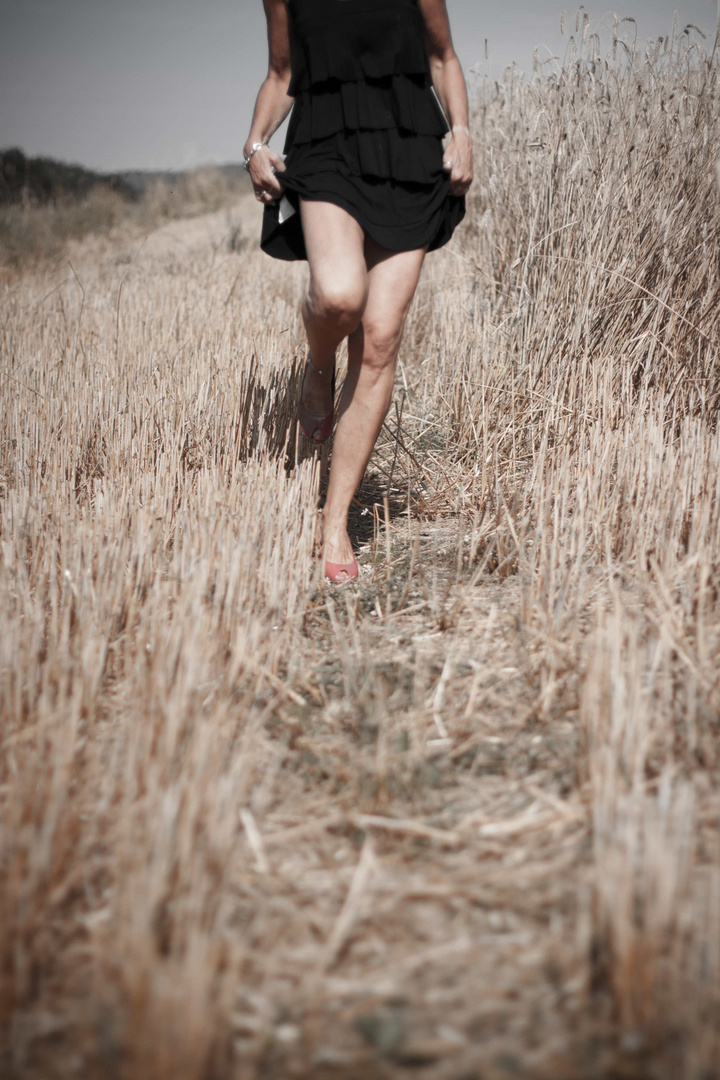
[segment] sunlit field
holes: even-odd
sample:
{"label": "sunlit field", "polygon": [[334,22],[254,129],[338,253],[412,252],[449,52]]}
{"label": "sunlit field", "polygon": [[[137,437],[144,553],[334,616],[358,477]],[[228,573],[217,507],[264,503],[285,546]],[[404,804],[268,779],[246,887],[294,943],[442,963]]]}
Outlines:
{"label": "sunlit field", "polygon": [[477,86],[473,115],[477,173],[465,222],[448,247],[428,257],[401,349],[393,406],[353,508],[351,535],[361,564],[359,584],[324,585],[313,539],[329,457],[304,445],[293,418],[305,351],[299,308],[308,269],[267,259],[258,249],[259,208],[250,194],[224,208],[147,228],[133,215],[42,256],[12,257],[0,275],[0,1074],[13,1080],[290,1080],[606,1080],[716,1080],[720,1075],[720,201],[720,89],[714,44],[679,26],[646,50],[627,21],[600,44],[579,15],[564,65]]}

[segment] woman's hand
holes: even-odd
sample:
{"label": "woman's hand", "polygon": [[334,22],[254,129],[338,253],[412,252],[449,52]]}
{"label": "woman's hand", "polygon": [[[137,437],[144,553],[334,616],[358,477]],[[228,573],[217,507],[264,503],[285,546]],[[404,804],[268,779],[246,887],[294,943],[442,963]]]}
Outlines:
{"label": "woman's hand", "polygon": [[267,146],[263,146],[252,154],[248,169],[251,179],[256,199],[266,205],[270,205],[277,201],[282,195],[284,190],[276,174],[284,172],[286,167],[282,158],[274,151]]}
{"label": "woman's hand", "polygon": [[443,156],[443,169],[450,174],[450,190],[452,195],[461,196],[467,192],[471,185],[473,178],[473,153],[472,142],[469,132],[461,128],[453,130],[452,138],[445,150]]}

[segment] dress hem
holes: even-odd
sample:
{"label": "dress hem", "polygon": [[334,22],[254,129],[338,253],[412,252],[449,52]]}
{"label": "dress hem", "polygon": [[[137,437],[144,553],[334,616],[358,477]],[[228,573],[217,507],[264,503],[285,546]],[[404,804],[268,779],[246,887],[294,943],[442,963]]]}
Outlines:
{"label": "dress hem", "polygon": [[[464,204],[450,226],[447,217],[433,229],[425,242],[418,244],[414,237],[412,244],[403,244],[400,237],[392,238],[393,226],[384,226],[368,221],[349,200],[334,192],[301,194],[288,188],[285,193],[291,200],[297,212],[287,221],[282,224],[277,223],[277,205],[265,208],[261,244],[262,250],[272,257],[286,261],[308,260],[300,218],[299,198],[314,202],[326,202],[345,210],[360,226],[365,234],[381,247],[394,253],[424,249],[430,251],[444,245],[465,213]],[[398,227],[398,232],[418,227],[416,222],[409,226]]]}

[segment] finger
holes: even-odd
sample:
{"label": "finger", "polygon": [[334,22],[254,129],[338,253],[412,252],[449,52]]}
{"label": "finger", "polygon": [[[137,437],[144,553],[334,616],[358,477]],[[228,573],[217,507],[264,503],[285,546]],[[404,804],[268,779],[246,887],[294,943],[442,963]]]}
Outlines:
{"label": "finger", "polygon": [[264,183],[264,187],[272,196],[274,198],[280,197],[284,192],[284,188],[275,175],[271,174]]}
{"label": "finger", "polygon": [[271,165],[274,171],[278,172],[282,172],[286,170],[286,165],[282,158],[276,153],[272,152],[269,159]]}
{"label": "finger", "polygon": [[277,177],[275,169],[268,164],[264,165],[253,178],[254,186],[261,190],[267,190],[273,193],[273,196],[276,197],[282,194],[283,189]]}
{"label": "finger", "polygon": [[450,189],[452,194],[456,196],[460,196],[465,194],[469,188],[470,185],[466,178],[462,176],[456,176],[451,179]]}
{"label": "finger", "polygon": [[273,179],[272,181],[262,182],[254,186],[255,194],[256,199],[260,200],[267,196],[272,200],[280,198],[284,192],[284,188],[282,187]]}

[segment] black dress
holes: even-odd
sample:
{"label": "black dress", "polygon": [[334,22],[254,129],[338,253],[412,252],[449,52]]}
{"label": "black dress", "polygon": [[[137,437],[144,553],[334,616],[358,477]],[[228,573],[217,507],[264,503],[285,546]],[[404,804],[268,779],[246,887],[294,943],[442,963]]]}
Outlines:
{"label": "black dress", "polygon": [[292,75],[288,93],[295,98],[284,148],[286,171],[278,174],[287,196],[283,211],[279,202],[264,209],[261,246],[266,253],[280,259],[295,260],[307,258],[299,212],[287,217],[288,203],[297,211],[299,198],[335,203],[352,215],[371,238],[390,251],[414,250],[427,245],[430,251],[446,243],[465,214],[465,198],[450,195],[448,174],[443,170],[443,136],[450,129],[432,86],[422,16],[415,0],[289,0]]}

